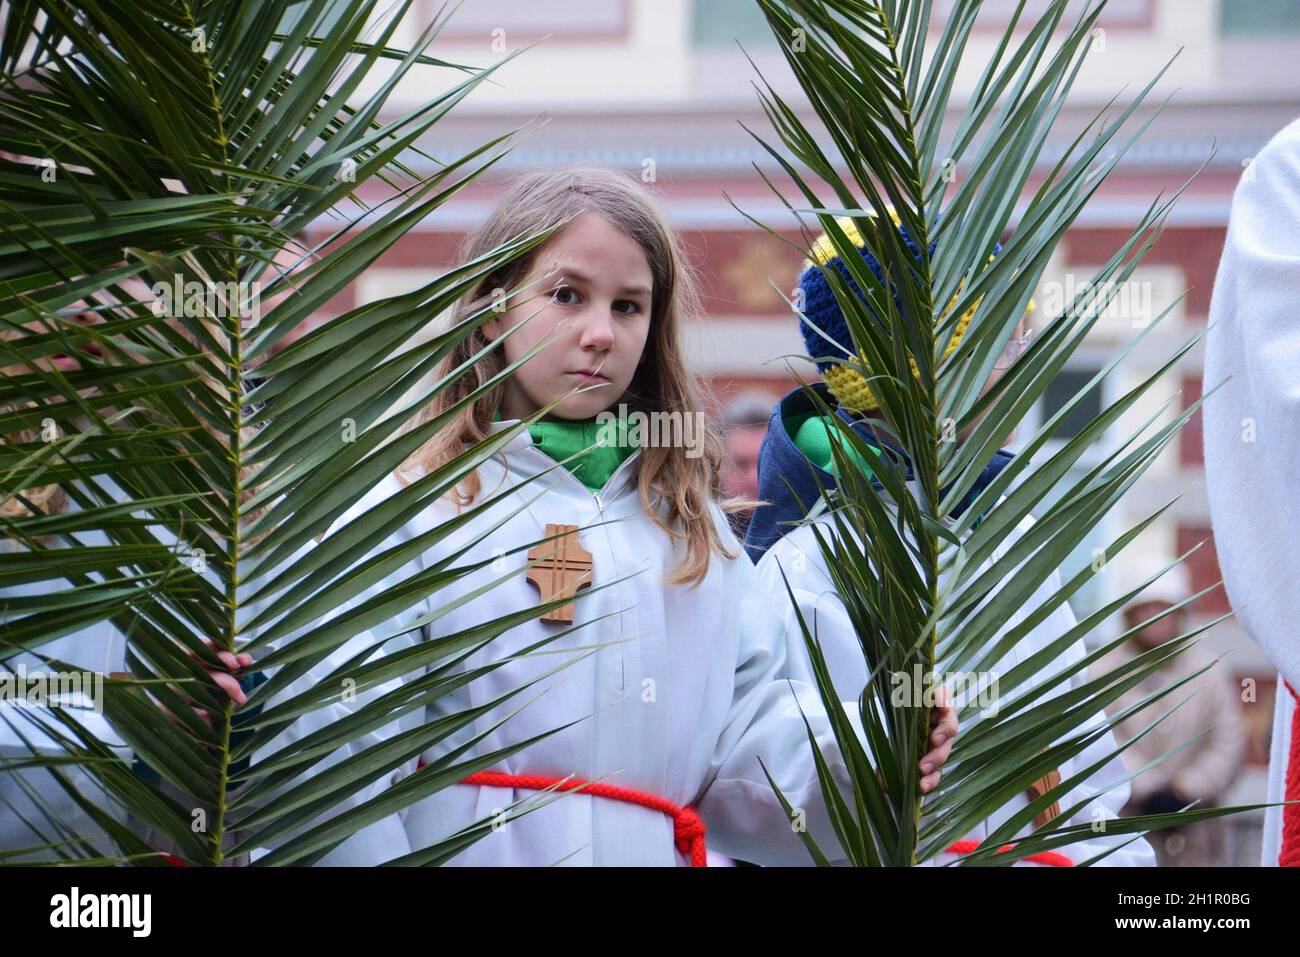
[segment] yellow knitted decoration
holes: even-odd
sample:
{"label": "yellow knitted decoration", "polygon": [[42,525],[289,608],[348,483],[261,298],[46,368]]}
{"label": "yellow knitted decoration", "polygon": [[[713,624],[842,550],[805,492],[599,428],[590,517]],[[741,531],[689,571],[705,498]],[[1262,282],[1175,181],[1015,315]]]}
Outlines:
{"label": "yellow knitted decoration", "polygon": [[[812,258],[805,261],[805,267],[813,265],[823,266],[838,255],[833,242],[824,232],[814,243],[812,249]],[[853,218],[846,216],[835,217],[835,221],[853,244],[861,249],[865,242]],[[901,219],[891,204],[887,210],[895,225],[901,225]],[[867,217],[874,219],[877,214],[873,211],[867,211]]]}
{"label": "yellow knitted decoration", "polygon": [[[837,364],[823,372],[823,379],[839,404],[848,410],[861,413],[878,408],[879,403],[864,375],[848,364]],[[958,347],[982,300],[981,296],[968,309],[957,322],[953,335],[940,360],[941,365]],[[823,266],[838,255],[832,242],[826,234],[821,234],[813,245],[811,258],[805,261],[805,267],[814,265]],[[836,222],[851,242],[860,249],[864,244],[864,240],[851,217],[836,217]],[[964,277],[939,320],[945,319],[958,300],[966,281]],[[900,217],[890,205],[887,210],[896,226],[900,224]],[[913,374],[919,378],[919,368],[914,359],[908,358]],[[1032,313],[1037,305],[1031,297],[1026,309],[1026,314]],[[860,352],[856,359],[864,368],[869,368],[865,357]],[[876,218],[873,210],[867,214],[871,218]],[[995,257],[991,254],[987,261],[992,262]]]}

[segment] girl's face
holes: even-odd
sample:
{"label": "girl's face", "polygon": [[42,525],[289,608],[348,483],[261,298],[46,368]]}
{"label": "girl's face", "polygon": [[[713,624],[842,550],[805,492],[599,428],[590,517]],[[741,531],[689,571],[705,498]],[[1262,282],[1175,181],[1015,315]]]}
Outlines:
{"label": "girl's face", "polygon": [[552,411],[554,417],[574,420],[590,418],[615,405],[625,393],[642,358],[650,327],[652,272],[640,245],[601,216],[588,212],[574,219],[537,252],[529,279],[541,278],[528,294],[532,295],[483,325],[484,334],[491,340],[522,322],[524,327],[505,341],[505,360],[511,364],[542,340],[553,334],[552,343],[522,365],[506,382],[501,419],[522,419],[578,387],[584,391],[564,398]]}

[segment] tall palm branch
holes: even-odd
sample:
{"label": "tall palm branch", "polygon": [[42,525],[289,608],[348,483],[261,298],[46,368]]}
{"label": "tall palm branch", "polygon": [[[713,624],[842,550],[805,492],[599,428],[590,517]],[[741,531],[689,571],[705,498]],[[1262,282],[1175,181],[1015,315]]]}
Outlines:
{"label": "tall palm branch", "polygon": [[[1197,341],[1195,336],[1051,455],[1039,454],[1060,425],[1169,313],[1166,308],[1032,435],[1018,454],[957,519],[950,518],[991,457],[1077,350],[1158,238],[1175,198],[1155,200],[1111,258],[1058,314],[1045,317],[1033,343],[986,395],[980,392],[1024,312],[1054,250],[1090,199],[1159,110],[1132,132],[1122,130],[1169,65],[1110,119],[1100,110],[1025,202],[1013,232],[1012,218],[1089,50],[1105,0],[1076,3],[1055,0],[1021,36],[1014,35],[1025,8],[1020,2],[949,136],[943,135],[954,83],[982,3],[960,2],[932,38],[930,0],[758,0],[821,128],[812,130],[768,83],[758,93],[785,152],[757,137],[802,194],[785,202],[802,226],[801,253],[811,258],[813,217],[862,295],[834,268],[823,271],[850,328],[857,356],[827,345],[823,355],[866,376],[880,406],[870,424],[911,463],[871,445],[838,419],[832,436],[840,487],[826,495],[830,516],[814,527],[819,548],[864,652],[868,678],[859,703],[866,739],[860,742],[838,706],[813,623],[798,615],[818,682],[854,784],[851,795],[824,787],[842,852],[855,864],[899,866],[929,861],[1115,724],[1144,709],[1145,735],[1187,680],[1172,683],[1096,727],[1093,717],[1189,646],[1216,619],[1103,675],[1089,679],[1087,667],[1133,634],[1130,630],[1070,665],[1064,653],[1168,569],[1139,581],[998,682],[1001,704],[994,714],[973,699],[961,709],[962,728],[938,793],[918,799],[917,760],[927,749],[929,709],[892,696],[895,674],[986,670],[1106,566],[1096,562],[1072,575],[1038,608],[1024,606],[1172,440],[1200,402],[1157,424],[1168,403],[1077,480],[1069,472]],[[962,864],[999,866],[1094,836],[1091,826],[1064,823],[1085,803],[1077,789],[1101,763],[1063,780],[998,827]],[[1109,833],[1126,835],[1231,811],[1206,809],[1105,822]],[[1057,800],[1063,814],[1000,854],[1003,845]],[[1166,504],[1107,545],[1108,561],[1165,512]],[[876,276],[847,234],[848,216],[882,270]],[[852,464],[851,450],[870,464],[880,489]],[[949,355],[959,319],[974,306],[969,325]],[[804,831],[810,853],[819,861],[830,856]],[[1024,608],[1024,622],[1002,631],[1013,610]],[[834,414],[823,398],[809,390],[821,414]],[[1016,528],[1033,510],[1035,523],[1025,535]]]}
{"label": "tall palm branch", "polygon": [[[452,349],[491,315],[486,309],[457,328],[421,333],[462,294],[547,238],[528,235],[406,293],[359,304],[294,341],[291,335],[379,257],[507,152],[516,130],[461,156],[439,158],[421,149],[443,116],[496,70],[455,66],[426,53],[448,16],[442,10],[406,51],[390,45],[410,1],[377,12],[374,0],[151,0],[134,3],[9,0],[0,4],[0,335],[6,376],[0,381],[2,522],[0,668],[33,658],[51,671],[81,669],[118,636],[126,652],[102,691],[108,732],[73,707],[2,709],[0,729],[22,744],[0,758],[0,794],[26,794],[24,823],[38,840],[0,860],[220,864],[264,848],[260,863],[312,863],[364,827],[502,758],[509,750],[466,760],[474,741],[392,788],[378,787],[398,765],[475,723],[468,711],[359,749],[318,775],[322,759],[463,686],[482,672],[456,667],[498,634],[563,602],[559,599],[385,656],[394,617],[433,595],[426,625],[455,606],[437,595],[483,566],[446,559],[394,583],[388,577],[495,502],[491,497],[399,549],[385,540],[514,437],[527,422],[492,436],[372,509],[347,510],[499,377],[436,419],[416,415],[465,371],[430,376]],[[260,683],[238,707],[212,681],[220,651],[253,653]],[[409,110],[389,103],[394,89],[417,69],[446,78],[445,89]],[[279,736],[298,718],[327,708],[347,691],[358,704],[345,717],[306,736]],[[408,857],[404,863],[436,863],[485,832],[485,822]],[[294,238],[328,216],[337,228],[309,250]],[[72,635],[75,650],[55,659],[41,649]],[[359,635],[370,643],[320,674]],[[94,824],[92,835],[67,820],[68,806]],[[384,198],[367,206],[357,191],[368,183]],[[207,707],[210,725],[187,705],[190,699]]]}

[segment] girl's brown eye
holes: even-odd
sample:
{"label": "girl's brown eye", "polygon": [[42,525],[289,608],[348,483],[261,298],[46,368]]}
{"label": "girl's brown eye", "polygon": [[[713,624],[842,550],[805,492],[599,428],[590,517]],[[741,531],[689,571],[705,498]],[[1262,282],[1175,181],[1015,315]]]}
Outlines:
{"label": "girl's brown eye", "polygon": [[559,298],[564,294],[572,294],[573,290],[569,287],[560,286],[555,289],[552,295],[553,300],[562,304],[567,304],[566,300]]}

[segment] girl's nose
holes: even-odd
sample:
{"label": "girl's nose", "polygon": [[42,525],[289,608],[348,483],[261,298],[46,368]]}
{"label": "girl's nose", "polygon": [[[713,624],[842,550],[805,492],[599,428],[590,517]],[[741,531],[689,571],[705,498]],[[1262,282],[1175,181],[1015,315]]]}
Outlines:
{"label": "girl's nose", "polygon": [[584,318],[580,344],[585,348],[597,350],[607,350],[612,346],[614,339],[612,322],[606,310],[599,308],[592,308]]}

